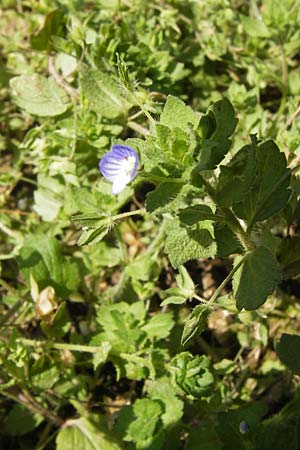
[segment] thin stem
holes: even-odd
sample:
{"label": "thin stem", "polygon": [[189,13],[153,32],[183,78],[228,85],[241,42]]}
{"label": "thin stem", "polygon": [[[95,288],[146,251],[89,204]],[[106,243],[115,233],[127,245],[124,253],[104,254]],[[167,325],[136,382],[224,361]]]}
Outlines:
{"label": "thin stem", "polygon": [[131,121],[128,121],[127,126],[133,130],[144,136],[148,136],[150,132],[148,132],[150,131],[139,124],[135,122]]}
{"label": "thin stem", "polygon": [[202,303],[203,303],[207,304],[207,300],[201,297],[196,294],[194,294],[193,297],[195,299]]}
{"label": "thin stem", "polygon": [[108,218],[114,221],[122,219],[128,217],[136,215],[142,215],[146,213],[146,212],[145,208],[140,208],[142,209],[127,212],[118,214],[114,216]]}
{"label": "thin stem", "polygon": [[206,185],[207,191],[209,195],[216,204],[223,215],[226,223],[229,226],[243,246],[246,251],[251,251],[255,249],[255,245],[252,241],[248,232],[244,230],[236,216],[233,213],[230,208],[225,208],[219,205],[217,199],[216,193],[214,188],[210,184],[207,180],[203,179]]}
{"label": "thin stem", "polygon": [[55,424],[56,426],[61,427],[65,421],[41,405],[30,395],[21,391],[19,391],[14,388],[8,391],[2,390],[1,394],[14,401],[21,404],[35,414],[39,414],[49,421]]}
{"label": "thin stem", "polygon": [[132,93],[138,105],[141,109],[146,117],[149,119],[150,123],[152,123],[154,126],[156,123],[156,121],[155,120],[148,111],[140,100],[136,92],[137,91],[133,91]]}
{"label": "thin stem", "polygon": [[72,101],[74,114],[73,131],[72,141],[71,148],[71,152],[68,159],[71,160],[72,160],[75,154],[77,142],[77,125],[78,119],[77,106],[77,102],[75,98],[73,97],[72,96]]}
{"label": "thin stem", "polygon": [[210,307],[212,305],[221,293],[224,288],[231,279],[235,273],[244,262],[245,258],[244,256],[238,263],[230,272],[227,276],[215,291],[207,303]]}
{"label": "thin stem", "polygon": [[46,347],[58,350],[65,350],[82,352],[91,353],[97,353],[102,348],[99,346],[92,346],[76,344],[63,343],[59,343],[39,340],[27,339],[26,338],[22,339],[22,344],[34,347],[41,346],[46,346]]}
{"label": "thin stem", "polygon": [[122,254],[122,258],[125,264],[127,264],[129,261],[126,245],[122,237],[122,235],[119,226],[116,226],[114,229],[115,234],[119,243],[120,249]]}

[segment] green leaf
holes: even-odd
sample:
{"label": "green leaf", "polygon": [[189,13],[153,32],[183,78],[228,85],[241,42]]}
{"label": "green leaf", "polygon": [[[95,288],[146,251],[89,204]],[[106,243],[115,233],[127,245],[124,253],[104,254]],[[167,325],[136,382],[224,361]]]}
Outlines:
{"label": "green leaf", "polygon": [[157,337],[161,339],[165,338],[169,335],[172,328],[174,324],[173,314],[169,312],[170,313],[162,313],[154,315],[147,323],[147,324],[142,327],[142,330],[146,332],[149,337],[152,338]]}
{"label": "green leaf", "polygon": [[193,295],[195,291],[195,285],[192,279],[187,270],[184,266],[180,266],[179,269],[179,273],[176,277],[176,280],[178,285],[182,292],[183,293],[188,297]]}
{"label": "green leaf", "polygon": [[291,278],[300,274],[300,236],[295,236],[282,239],[278,252],[277,257],[282,270],[283,276],[286,279]]}
{"label": "green leaf", "polygon": [[69,104],[69,98],[64,89],[51,77],[47,78],[38,74],[34,74],[32,75],[24,75],[10,79],[10,85],[13,97],[18,106],[24,109],[31,114],[43,117],[60,115],[67,111]]}
{"label": "green leaf", "polygon": [[188,299],[184,296],[174,296],[174,295],[166,298],[161,304],[161,306],[163,306],[171,304],[182,304],[186,302],[187,300]]}
{"label": "green leaf", "polygon": [[241,21],[244,29],[246,33],[253,37],[258,38],[266,38],[271,36],[271,34],[267,27],[262,19],[258,19],[252,18],[248,16],[242,15],[240,15]]}
{"label": "green leaf", "polygon": [[36,428],[43,420],[43,418],[37,414],[32,414],[29,410],[20,404],[15,404],[10,410],[4,419],[3,424],[3,432],[7,433],[11,436],[21,436],[26,434],[30,432]]}
{"label": "green leaf", "polygon": [[113,436],[111,431],[108,430],[104,424],[106,421],[99,416],[93,415],[89,419],[84,417],[77,419],[71,419],[65,423],[64,427],[60,429],[56,439],[57,450],[114,450],[121,450],[122,448]]}
{"label": "green leaf", "polygon": [[121,115],[127,115],[129,105],[127,101],[122,97],[119,85],[109,74],[97,69],[93,69],[83,65],[80,75],[81,75],[81,86],[83,95],[88,101],[91,109],[110,119],[115,118]]}
{"label": "green leaf", "polygon": [[[206,137],[201,141],[201,145],[198,165],[193,172],[197,173],[203,170],[213,170],[219,164],[226,154],[230,147],[231,141],[229,138],[232,134],[236,126],[238,121],[235,116],[235,112],[233,107],[228,99],[225,98],[213,104],[206,115],[201,119],[199,132]],[[203,129],[204,123],[206,131],[204,133]]]}
{"label": "green leaf", "polygon": [[37,50],[52,50],[52,36],[59,36],[63,34],[64,17],[64,13],[61,9],[57,9],[50,12],[45,18],[43,26],[38,28],[39,29],[30,36],[30,43],[32,47]]}
{"label": "green leaf", "polygon": [[209,220],[217,220],[218,216],[214,214],[210,207],[206,205],[202,204],[198,204],[200,205],[196,205],[188,207],[184,209],[179,210],[178,216],[182,224],[189,226],[192,226],[197,223],[202,221]]}
{"label": "green leaf", "polygon": [[235,111],[230,101],[225,97],[225,98],[214,103],[210,108],[214,116],[215,122],[215,129],[212,135],[211,134],[211,139],[216,140],[222,140],[230,137],[233,133],[236,127],[238,120],[235,115]]}
{"label": "green leaf", "polygon": [[29,282],[31,272],[34,278],[38,283],[40,290],[49,285],[53,287],[58,295],[64,296],[73,291],[77,286],[80,280],[79,278],[77,264],[69,258],[63,256],[61,245],[58,240],[51,238],[43,234],[38,233],[27,235],[25,241],[24,245],[21,250],[18,259],[18,263],[22,273]]}
{"label": "green leaf", "polygon": [[281,336],[279,341],[275,345],[275,349],[277,354],[282,362],[292,371],[296,374],[300,376],[300,335],[293,335],[284,333]]}
{"label": "green leaf", "polygon": [[86,230],[83,230],[83,231],[77,242],[78,247],[79,246],[88,245],[93,245],[99,243],[106,235],[109,231],[109,227],[106,225],[104,225],[99,227]]}
{"label": "green leaf", "polygon": [[233,209],[239,217],[248,221],[251,227],[255,222],[264,220],[273,215],[286,206],[290,193],[289,187],[290,179],[290,171],[287,167],[285,155],[279,149],[273,141],[270,140],[256,147],[256,158],[257,160],[256,175],[249,193],[245,195],[242,201],[233,205]]}
{"label": "green leaf", "polygon": [[83,226],[88,227],[95,228],[100,224],[103,219],[107,219],[108,216],[104,214],[86,213],[84,214],[76,215],[71,217],[71,220],[75,223],[77,223]]}
{"label": "green leaf", "polygon": [[253,183],[253,175],[255,172],[256,159],[255,161],[255,149],[254,145],[246,145],[236,153],[227,165],[220,165],[220,174],[218,179],[218,183],[216,188],[217,202],[220,205],[227,207],[231,206],[235,202],[240,201],[250,189]]}
{"label": "green leaf", "polygon": [[46,322],[42,322],[41,327],[43,331],[48,337],[53,338],[60,338],[64,336],[69,330],[71,326],[71,322],[68,311],[66,302],[62,302],[57,310],[50,323]]}
{"label": "green leaf", "polygon": [[101,365],[106,362],[107,359],[110,351],[112,347],[109,341],[103,341],[99,346],[99,350],[95,353],[93,355],[93,362],[94,370],[95,370]]}
{"label": "green leaf", "polygon": [[245,255],[245,257],[239,256],[235,258],[234,265],[236,266],[244,258],[242,265],[238,268],[233,277],[233,289],[237,304],[237,307],[240,311],[243,307],[247,310],[253,310],[258,308],[265,302],[267,298],[273,291],[281,278],[280,270],[277,262],[270,250],[264,247],[259,247]]}
{"label": "green leaf", "polygon": [[176,355],[171,362],[171,369],[173,373],[175,383],[187,394],[197,398],[209,395],[214,385],[214,377],[211,371],[211,364],[209,358],[204,355],[197,355],[194,357],[190,352],[183,352]]}
{"label": "green leaf", "polygon": [[176,394],[176,390],[174,388],[171,384],[169,379],[167,377],[152,381],[147,381],[146,386],[146,390],[148,394],[153,400],[157,400],[163,403],[164,407],[164,412],[161,417],[163,423],[166,427],[174,425],[180,420],[183,414],[183,401],[178,398]]}
{"label": "green leaf", "polygon": [[226,224],[216,223],[214,228],[214,232],[217,248],[217,253],[218,257],[225,257],[231,254],[236,253],[243,253],[243,249],[240,243],[237,238],[233,232]]}
{"label": "green leaf", "polygon": [[181,340],[182,345],[185,345],[192,339],[196,336],[199,336],[204,330],[207,325],[207,319],[211,312],[211,308],[206,305],[202,304],[196,306],[186,320]]}
{"label": "green leaf", "polygon": [[43,368],[38,371],[33,370],[35,369],[34,365],[30,372],[35,372],[37,373],[32,373],[30,377],[30,384],[35,391],[44,391],[48,389],[51,389],[57,382],[60,378],[60,372],[58,368],[54,365],[51,368],[51,366],[47,368]]}
{"label": "green leaf", "polygon": [[183,264],[187,261],[192,259],[201,258],[214,257],[216,250],[216,246],[212,236],[213,230],[211,223],[207,221],[189,228],[183,227],[177,219],[173,219],[168,230],[168,234],[166,238],[165,247],[165,251],[167,254],[173,267],[176,268]]}
{"label": "green leaf", "polygon": [[[201,424],[201,426],[197,428],[193,428],[189,434],[186,444],[185,450],[223,450],[224,448],[222,441],[222,435],[219,435],[215,428],[215,422],[211,422],[206,427],[205,424]],[[235,450],[240,450],[240,448],[239,448]]]}
{"label": "green leaf", "polygon": [[35,201],[33,209],[39,214],[44,221],[50,222],[56,219],[64,203],[64,186],[61,180],[57,178],[53,177],[47,177],[43,175],[39,174],[38,177],[38,189],[34,191],[34,201]]}
{"label": "green leaf", "polygon": [[133,410],[135,418],[135,420],[131,422],[127,430],[124,440],[136,443],[136,449],[144,449],[148,448],[151,444],[155,437],[160,420],[160,418],[162,411],[162,407],[160,406],[160,402],[144,398],[144,399],[137,399],[133,406]]}
{"label": "green leaf", "polygon": [[160,118],[160,123],[172,129],[178,127],[188,131],[191,126],[195,129],[199,122],[199,118],[194,112],[191,108],[184,104],[179,98],[169,95]]}
{"label": "green leaf", "polygon": [[180,193],[182,189],[183,185],[178,183],[166,182],[159,185],[159,187],[149,193],[148,194],[146,200],[146,208],[150,213],[161,214],[173,210],[176,200]]}

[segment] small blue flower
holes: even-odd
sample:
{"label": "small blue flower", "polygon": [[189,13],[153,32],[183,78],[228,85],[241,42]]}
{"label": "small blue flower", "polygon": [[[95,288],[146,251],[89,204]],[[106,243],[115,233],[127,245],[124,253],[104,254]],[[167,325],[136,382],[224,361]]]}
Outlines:
{"label": "small blue flower", "polygon": [[116,144],[112,146],[112,150],[105,154],[100,161],[99,166],[100,171],[106,179],[113,183],[112,188],[112,193],[116,195],[120,193],[126,186],[130,182],[134,179],[137,174],[139,163],[139,157],[137,152],[129,146],[121,145]]}

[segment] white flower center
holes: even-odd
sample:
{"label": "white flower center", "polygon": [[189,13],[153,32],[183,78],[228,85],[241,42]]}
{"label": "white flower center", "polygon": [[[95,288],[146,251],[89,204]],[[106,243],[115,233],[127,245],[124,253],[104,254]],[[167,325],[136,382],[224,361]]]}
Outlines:
{"label": "white flower center", "polygon": [[136,158],[133,156],[129,156],[125,158],[124,159],[122,162],[122,170],[123,174],[127,177],[130,177],[135,168]]}

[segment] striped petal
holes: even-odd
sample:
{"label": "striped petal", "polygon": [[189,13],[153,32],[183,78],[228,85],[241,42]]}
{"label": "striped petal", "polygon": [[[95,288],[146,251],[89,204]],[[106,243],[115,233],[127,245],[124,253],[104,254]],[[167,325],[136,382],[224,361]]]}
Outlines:
{"label": "striped petal", "polygon": [[113,183],[112,192],[116,194],[120,193],[125,187],[129,183],[134,179],[137,173],[139,164],[139,156],[135,150],[128,146],[115,144],[112,148],[110,152],[106,153],[100,161],[99,168],[102,175],[109,181]]}

